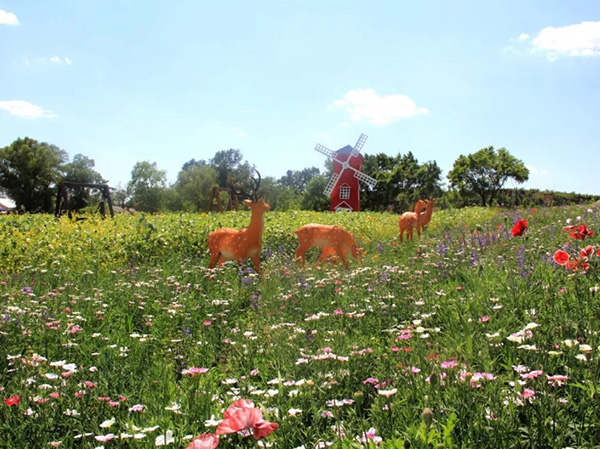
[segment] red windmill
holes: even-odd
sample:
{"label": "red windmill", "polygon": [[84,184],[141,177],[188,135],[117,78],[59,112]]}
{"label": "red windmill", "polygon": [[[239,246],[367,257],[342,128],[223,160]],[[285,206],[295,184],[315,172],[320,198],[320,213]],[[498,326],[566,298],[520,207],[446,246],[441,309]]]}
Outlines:
{"label": "red windmill", "polygon": [[333,174],[326,187],[324,194],[331,195],[330,202],[330,211],[360,211],[360,180],[372,188],[376,185],[377,181],[373,178],[361,172],[362,166],[363,158],[360,152],[367,138],[366,134],[361,134],[355,146],[348,145],[334,152],[319,144],[316,145],[315,150],[327,156],[333,160]]}

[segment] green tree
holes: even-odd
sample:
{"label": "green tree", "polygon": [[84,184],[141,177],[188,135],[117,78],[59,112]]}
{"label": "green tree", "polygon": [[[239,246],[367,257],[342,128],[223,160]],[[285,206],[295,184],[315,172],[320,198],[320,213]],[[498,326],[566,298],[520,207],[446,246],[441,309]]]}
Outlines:
{"label": "green tree", "polygon": [[364,156],[363,171],[376,179],[378,183],[374,190],[370,190],[361,184],[362,208],[376,211],[392,210],[398,212],[412,210],[416,202],[420,199],[439,197],[442,193],[441,182],[441,170],[434,160],[421,165],[410,151],[405,155],[391,156],[381,153],[372,156],[368,155]]}
{"label": "green tree", "polygon": [[308,183],[304,192],[301,203],[301,208],[304,210],[325,211],[329,210],[330,202],[329,198],[323,193],[327,185],[328,180],[329,179],[322,175],[312,177]]}
{"label": "green tree", "polygon": [[[63,181],[82,183],[105,184],[107,181],[103,178],[101,174],[94,169],[95,165],[95,161],[81,154],[77,154],[73,158],[72,162],[68,163],[63,166]],[[91,195],[98,196],[98,192],[90,192],[90,190],[82,187],[77,187],[70,190],[69,200],[71,207],[76,210],[88,206]]]}
{"label": "green tree", "polygon": [[249,163],[244,161],[241,151],[236,149],[230,149],[217,152],[214,157],[210,160],[210,165],[213,166],[217,173],[217,184],[222,187],[228,186],[228,181],[229,177],[236,182],[244,182],[249,176],[251,172],[251,167]]}
{"label": "green tree", "polygon": [[128,191],[132,198],[133,207],[139,211],[156,212],[160,210],[162,206],[163,198],[166,188],[166,171],[158,169],[156,162],[143,161],[137,162],[132,170],[131,179],[128,184]]}
{"label": "green tree", "polygon": [[524,163],[510,154],[506,149],[502,148],[497,150],[492,147],[487,147],[466,156],[462,155],[454,162],[453,169],[447,174],[452,188],[458,189],[461,194],[474,193],[479,197],[483,206],[491,206],[498,192],[510,178],[521,184],[528,180],[529,172]]}
{"label": "green tree", "polygon": [[259,197],[261,197],[269,204],[272,211],[281,211],[299,209],[302,196],[299,194],[292,188],[277,181],[272,177],[266,177],[262,179],[259,192]]}
{"label": "green tree", "polygon": [[278,182],[282,185],[294,189],[297,193],[301,194],[305,191],[306,187],[312,178],[320,174],[320,170],[316,167],[311,167],[300,170],[288,170],[285,176],[281,177]]}
{"label": "green tree", "polygon": [[67,153],[53,145],[26,137],[18,139],[8,146],[0,149],[0,185],[15,202],[18,208],[22,206],[27,210],[32,212],[39,211],[51,212],[56,183],[61,179],[61,164],[67,160]]}
{"label": "green tree", "polygon": [[216,184],[217,174],[214,168],[205,164],[192,164],[186,163],[182,168],[178,175],[177,181],[173,187],[178,194],[180,204],[180,209],[193,212],[204,210],[207,208],[210,197],[212,187]]}

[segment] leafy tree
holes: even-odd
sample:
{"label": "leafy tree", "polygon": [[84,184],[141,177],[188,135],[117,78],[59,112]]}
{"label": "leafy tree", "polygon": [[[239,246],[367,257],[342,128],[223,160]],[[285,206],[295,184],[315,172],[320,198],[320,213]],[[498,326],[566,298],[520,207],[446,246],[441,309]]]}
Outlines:
{"label": "leafy tree", "polygon": [[405,155],[390,156],[383,153],[364,156],[363,171],[376,179],[378,183],[374,190],[367,189],[363,183],[361,189],[363,208],[373,210],[393,210],[397,212],[412,210],[418,199],[438,197],[442,194],[441,181],[441,170],[435,161],[420,164],[410,151]]}
{"label": "leafy tree", "polygon": [[519,183],[527,181],[529,173],[523,162],[513,156],[504,147],[496,150],[492,147],[487,147],[466,156],[462,155],[454,162],[453,168],[448,174],[448,178],[452,187],[458,189],[460,193],[473,193],[480,197],[482,206],[491,206],[497,194],[508,180],[512,179]]}
{"label": "leafy tree", "polygon": [[266,177],[262,179],[259,192],[259,197],[261,197],[269,204],[272,211],[281,211],[299,209],[302,196],[293,190],[294,189],[277,181],[272,177]]}
{"label": "leafy tree", "polygon": [[166,171],[158,169],[156,162],[143,161],[137,162],[132,170],[131,179],[128,184],[128,191],[131,195],[134,208],[141,211],[154,212],[159,211],[162,205],[163,198],[166,188]]}
{"label": "leafy tree", "polygon": [[250,174],[251,168],[249,163],[243,161],[243,156],[240,150],[234,149],[225,150],[217,152],[214,157],[210,161],[210,165],[212,165],[217,173],[217,184],[222,187],[226,187],[228,184],[228,177],[230,176],[235,181],[246,180]]}
{"label": "leafy tree", "polygon": [[192,164],[186,163],[178,175],[177,181],[173,187],[178,194],[180,205],[179,210],[183,210],[195,212],[203,210],[207,208],[212,188],[216,183],[217,174],[214,168],[205,164]]}
{"label": "leafy tree", "polygon": [[313,177],[307,184],[301,203],[301,208],[304,210],[325,211],[329,210],[330,201],[328,197],[323,193],[327,185],[328,180],[329,179],[322,175],[318,175]]}
{"label": "leafy tree", "polygon": [[67,153],[53,145],[26,137],[18,139],[8,146],[0,149],[0,185],[15,202],[18,208],[23,207],[29,211],[42,211],[51,212],[53,200],[55,184],[60,180],[61,174],[60,170],[61,164],[67,160]]}
{"label": "leafy tree", "polygon": [[[68,163],[63,166],[63,181],[83,183],[105,184],[106,183],[101,174],[94,169],[95,161],[81,154],[77,154],[73,158],[72,162]],[[69,200],[72,208],[76,210],[87,206],[90,198],[90,190],[82,187],[78,187],[71,190]]]}
{"label": "leafy tree", "polygon": [[300,170],[287,170],[286,175],[279,179],[279,182],[281,185],[289,187],[295,190],[299,194],[303,193],[310,180],[315,176],[317,176],[320,174],[320,170],[316,167],[311,167]]}

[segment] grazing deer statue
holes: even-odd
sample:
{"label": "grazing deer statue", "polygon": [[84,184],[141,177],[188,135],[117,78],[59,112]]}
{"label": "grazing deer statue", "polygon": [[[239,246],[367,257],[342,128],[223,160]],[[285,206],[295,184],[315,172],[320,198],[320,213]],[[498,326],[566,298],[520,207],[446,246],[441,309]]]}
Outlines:
{"label": "grazing deer statue", "polygon": [[435,199],[431,199],[426,201],[426,207],[427,207],[425,212],[421,212],[419,220],[419,224],[424,231],[426,225],[431,221],[432,214],[434,205],[436,200]]}
{"label": "grazing deer statue", "polygon": [[305,257],[306,251],[312,247],[318,247],[322,248],[321,261],[326,260],[328,256],[335,256],[341,259],[345,267],[348,268],[348,263],[346,255],[349,252],[355,260],[360,260],[360,251],[352,234],[340,226],[332,225],[308,224],[294,231],[298,236],[300,242],[298,247],[295,252],[295,257],[300,258],[303,266],[305,266]]}
{"label": "grazing deer statue", "polygon": [[250,195],[252,200],[244,199],[244,204],[251,209],[252,213],[250,223],[247,228],[240,230],[225,228],[220,229],[210,233],[208,239],[208,244],[210,255],[210,259],[209,268],[213,268],[216,263],[222,264],[228,260],[235,260],[240,264],[246,259],[251,258],[255,268],[258,273],[261,271],[260,264],[261,239],[264,228],[264,213],[269,210],[270,206],[257,196],[261,180],[260,173],[255,170],[258,175],[258,180],[251,178],[253,184],[253,193]]}
{"label": "grazing deer statue", "polygon": [[401,215],[399,221],[399,236],[401,243],[403,240],[403,236],[405,229],[407,232],[407,241],[413,241],[413,232],[416,227],[419,238],[421,234],[421,212],[426,203],[425,201],[419,200],[416,205],[414,212],[406,212]]}

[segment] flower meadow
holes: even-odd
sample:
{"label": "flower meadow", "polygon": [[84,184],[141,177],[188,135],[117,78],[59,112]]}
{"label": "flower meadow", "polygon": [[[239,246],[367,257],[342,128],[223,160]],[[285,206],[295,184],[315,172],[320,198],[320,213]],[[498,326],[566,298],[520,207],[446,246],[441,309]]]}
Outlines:
{"label": "flower meadow", "polygon": [[[241,228],[249,223],[249,212],[185,215],[125,215],[105,220],[92,216],[80,222],[46,216],[4,216],[0,221],[0,448],[205,448],[274,447],[295,449],[322,448],[474,448],[597,448],[600,441],[600,343],[598,334],[600,309],[600,210],[597,205],[530,210],[468,209],[435,212],[426,232],[412,243],[398,242],[398,215],[370,213],[338,214],[302,212],[266,213],[260,277],[249,265],[228,264],[208,270],[207,234],[223,226]],[[362,262],[351,261],[349,269],[319,262],[316,248],[307,254],[306,269],[293,259],[297,241],[292,231],[309,222],[341,225],[353,233],[363,250]]]}

